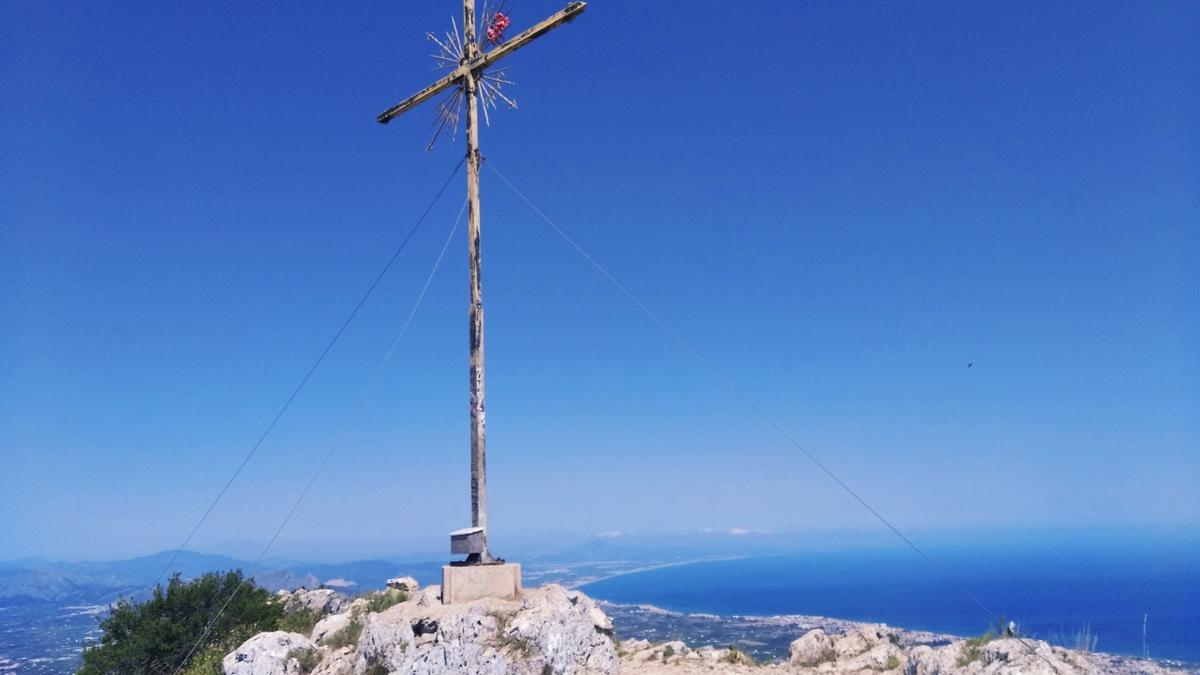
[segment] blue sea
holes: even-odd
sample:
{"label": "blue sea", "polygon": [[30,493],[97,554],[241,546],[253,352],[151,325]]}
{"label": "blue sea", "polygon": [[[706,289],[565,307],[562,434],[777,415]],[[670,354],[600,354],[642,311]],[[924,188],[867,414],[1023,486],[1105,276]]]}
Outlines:
{"label": "blue sea", "polygon": [[700,562],[661,568],[613,577],[583,587],[591,597],[627,604],[649,604],[674,611],[749,616],[800,614],[885,623],[893,626],[968,636],[980,634],[994,624],[993,617],[966,594],[971,593],[995,614],[1016,621],[1024,634],[1073,647],[1081,630],[1096,636],[1095,650],[1123,654],[1200,663],[1200,546],[1190,542],[1118,549],[1114,547],[992,547],[964,550],[942,549],[929,552],[933,565],[908,549],[811,553]]}

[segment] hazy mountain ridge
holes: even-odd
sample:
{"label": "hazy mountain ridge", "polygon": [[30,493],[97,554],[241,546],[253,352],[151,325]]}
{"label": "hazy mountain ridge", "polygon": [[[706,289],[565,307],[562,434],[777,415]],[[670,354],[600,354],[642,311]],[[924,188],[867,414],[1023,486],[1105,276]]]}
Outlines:
{"label": "hazy mountain ridge", "polygon": [[[58,562],[30,559],[0,563],[0,604],[31,602],[71,602],[90,603],[111,602],[122,596],[141,597],[148,594],[156,580],[163,584],[171,575],[162,573],[175,552],[165,552],[124,560],[97,562],[92,561]],[[387,578],[403,573],[432,581],[440,568],[440,563],[395,563],[379,560],[369,560],[337,564],[290,561],[277,561],[254,572],[255,582],[272,590],[300,587],[314,587],[331,580],[345,582],[348,587],[378,588],[383,586]],[[182,551],[171,564],[170,571],[191,579],[207,571],[241,569],[249,575],[255,566],[250,562],[226,556]]]}
{"label": "hazy mountain ridge", "polygon": [[[0,603],[29,602],[109,602],[122,595],[145,596],[176,553],[166,551],[122,560],[65,562],[31,558],[0,562]],[[510,559],[524,559],[534,568],[562,563],[581,564],[619,560],[639,561],[639,565],[693,560],[734,553],[761,554],[796,548],[794,537],[746,530],[732,533],[723,530],[665,536],[612,532],[589,540],[583,537],[565,550],[553,551],[525,542],[506,550]],[[382,588],[389,577],[412,575],[423,583],[437,583],[446,555],[437,553],[401,555],[339,563],[316,562],[281,558],[266,559],[256,570],[253,562],[225,555],[181,551],[169,568],[188,579],[209,571],[239,569],[254,577],[257,583],[272,590],[317,586],[332,580],[344,581],[364,590]],[[556,579],[570,584],[570,577]],[[171,575],[163,574],[160,584]]]}

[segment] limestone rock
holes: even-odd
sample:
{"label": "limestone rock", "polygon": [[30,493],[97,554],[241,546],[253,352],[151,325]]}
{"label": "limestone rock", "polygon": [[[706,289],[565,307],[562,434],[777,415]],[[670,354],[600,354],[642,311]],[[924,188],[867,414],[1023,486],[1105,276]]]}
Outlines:
{"label": "limestone rock", "polygon": [[301,609],[314,611],[321,615],[340,612],[345,602],[345,598],[332,589],[317,589],[313,590],[299,589],[293,593],[287,603],[288,611],[296,611]]}
{"label": "limestone rock", "polygon": [[557,585],[526,592],[520,601],[487,598],[473,602],[446,606],[436,600],[435,586],[378,614],[359,611],[363,629],[355,652],[354,673],[362,673],[378,667],[392,673],[431,675],[438,673],[462,673],[470,675],[615,675],[620,666],[610,635],[611,622],[599,607],[582,593],[569,593]]}
{"label": "limestone rock", "polygon": [[454,612],[437,619],[437,631],[433,639],[418,649],[412,656],[411,663],[402,672],[423,675],[446,672],[465,673],[472,675],[501,675],[528,672],[520,669],[518,660],[500,652],[503,645],[500,635],[502,612],[491,610],[485,605],[472,603],[464,612]]}
{"label": "limestone rock", "polygon": [[1054,647],[1042,641],[1007,638],[973,646],[963,639],[942,647],[916,646],[908,652],[910,675],[949,675],[972,674],[1001,675],[1065,675],[1100,671],[1087,655]]}
{"label": "limestone rock", "polygon": [[349,601],[344,601],[338,612],[355,616],[365,613],[369,600],[365,597],[360,597]]}
{"label": "limestone rock", "polygon": [[[363,598],[347,602],[332,592],[300,591],[289,596],[289,606],[333,613],[316,623],[311,640],[289,633],[267,633],[256,636],[224,659],[237,675],[293,675],[300,664],[286,655],[294,648],[315,648],[320,659],[314,675],[360,675],[374,671],[412,675],[459,673],[467,675],[617,675],[621,666],[611,637],[612,622],[599,606],[584,594],[553,585],[524,592],[519,601],[487,598],[469,603],[442,605],[436,585],[422,590],[382,612],[368,612]],[[356,645],[335,649],[317,644],[347,627],[354,621],[362,622],[362,630]],[[690,652],[681,642],[676,653]]]}
{"label": "limestone rock", "polygon": [[684,642],[676,640],[665,643],[662,646],[664,653],[667,653],[681,655],[689,653],[691,651]]}
{"label": "limestone rock", "polygon": [[903,650],[893,645],[885,644],[877,644],[863,653],[847,661],[838,663],[839,667],[843,668],[848,672],[857,672],[868,671],[872,672],[903,671],[907,662],[907,658]]}
{"label": "limestone rock", "polygon": [[845,634],[810,630],[791,644],[790,657],[786,662],[749,665],[728,650],[705,646],[686,651],[679,642],[654,644],[641,640],[628,640],[621,644],[622,670],[623,675],[748,675],[774,673],[781,675],[1036,675],[1079,675],[1101,673],[1120,675],[1184,675],[1192,670],[1175,670],[1151,661],[1102,654],[1073,651],[1031,639],[957,640],[938,646],[921,645],[905,647],[913,634],[893,631],[883,625],[847,625]]}
{"label": "limestone rock", "polygon": [[1077,652],[1073,653],[1061,648],[1054,648],[1044,641],[1021,640],[1014,638],[1007,638],[986,643],[980,650],[982,654],[981,660],[989,672],[998,674],[1053,675],[1064,673],[1092,672],[1096,670],[1090,663],[1086,655]]}
{"label": "limestone rock", "polygon": [[330,650],[326,648],[321,648],[323,660],[310,675],[353,675],[356,658],[355,646],[348,646],[337,650]]}
{"label": "limestone rock", "polygon": [[870,650],[887,639],[886,626],[864,626],[856,630],[848,633],[835,640],[833,646],[834,651],[839,659],[844,659],[858,656]]}
{"label": "limestone rock", "polygon": [[836,653],[833,649],[833,640],[822,629],[813,629],[791,643],[789,647],[789,663],[800,666],[814,666],[826,661],[830,661],[836,658]]}
{"label": "limestone rock", "polygon": [[295,649],[315,649],[315,645],[307,638],[299,634],[280,631],[257,634],[245,642],[235,650],[223,658],[222,665],[224,675],[301,675],[301,669],[298,661],[288,655]]}
{"label": "limestone rock", "polygon": [[[604,632],[611,629],[611,623],[591,598],[579,592],[568,593],[560,586],[552,584],[526,596],[522,603],[522,609],[512,619],[504,633],[506,638],[517,641],[529,647],[531,665],[541,667],[543,671],[556,674],[581,672],[596,673],[614,673],[619,671],[620,663],[610,637]],[[603,617],[602,623],[610,627],[602,631],[596,623],[595,616]]]}
{"label": "limestone rock", "polygon": [[652,660],[659,660],[665,663],[681,660],[692,654],[692,650],[689,649],[686,644],[677,640],[664,643],[649,650],[645,658]]}
{"label": "limestone rock", "polygon": [[384,619],[385,614],[369,613],[363,620],[363,629],[359,643],[356,669],[361,671],[371,666],[382,666],[390,672],[400,671],[405,664],[409,652],[414,646],[414,637],[410,624],[407,620],[392,621]]}
{"label": "limestone rock", "polygon": [[571,602],[576,604],[582,603],[595,628],[600,631],[611,635],[613,628],[613,624],[611,620],[595,602],[579,591],[569,591],[566,595]]}
{"label": "limestone rock", "polygon": [[404,576],[386,580],[386,584],[389,589],[400,590],[410,593],[416,593],[419,589],[418,583],[412,576]]}
{"label": "limestone rock", "polygon": [[957,662],[962,653],[956,644],[940,648],[935,648],[925,645],[917,646],[910,650],[909,655],[913,675],[944,675],[958,671]]}
{"label": "limestone rock", "polygon": [[893,670],[904,666],[907,660],[904,650],[900,647],[898,638],[883,625],[866,625],[835,640],[833,644],[833,651],[838,658],[837,666],[848,672]]}
{"label": "limestone rock", "polygon": [[351,618],[349,614],[334,614],[320,620],[314,627],[312,633],[311,638],[314,643],[319,643],[331,636],[347,628],[351,622]]}
{"label": "limestone rock", "polygon": [[674,641],[653,645],[646,645],[644,641],[632,640],[622,643],[622,674],[631,675],[746,675],[776,671],[790,673],[811,672],[802,670],[791,670],[788,664],[773,664],[762,666],[755,664],[742,652],[725,648],[718,648],[708,645],[693,649],[681,641]]}
{"label": "limestone rock", "polygon": [[441,604],[441,585],[431,585],[420,591],[417,601],[418,605],[422,607],[426,607],[437,606]]}

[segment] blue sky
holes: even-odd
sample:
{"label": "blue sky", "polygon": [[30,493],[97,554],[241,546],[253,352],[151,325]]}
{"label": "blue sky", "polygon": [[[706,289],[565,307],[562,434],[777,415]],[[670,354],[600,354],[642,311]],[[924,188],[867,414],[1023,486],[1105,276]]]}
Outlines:
{"label": "blue sky", "polygon": [[[510,59],[519,111],[500,111],[482,133],[484,155],[665,320],[735,378],[780,423],[906,532],[975,528],[1161,528],[1200,523],[1200,37],[1200,9],[1193,3],[687,3],[596,2],[577,20]],[[416,3],[5,3],[0,10],[0,325],[0,556],[115,557],[177,546],[461,156],[461,139],[425,153],[432,106],[381,127],[373,116],[432,80],[425,31],[448,29],[455,1]],[[492,539],[547,533],[872,529],[878,524],[632,306],[485,170],[483,187]],[[467,524],[466,243],[460,232],[415,321],[349,436],[281,539],[280,553],[354,556],[443,548],[445,532]],[[350,415],[354,400],[398,330],[461,204],[461,177],[196,538],[199,549],[251,548],[264,541]],[[512,11],[517,29],[559,8],[556,2],[525,0]]]}

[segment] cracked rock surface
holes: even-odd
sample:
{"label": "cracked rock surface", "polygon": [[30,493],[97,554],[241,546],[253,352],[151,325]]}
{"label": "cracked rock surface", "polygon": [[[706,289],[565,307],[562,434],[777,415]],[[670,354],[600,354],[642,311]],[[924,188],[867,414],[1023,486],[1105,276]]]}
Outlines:
{"label": "cracked rock surface", "polygon": [[[290,633],[265,633],[253,637],[224,659],[226,675],[290,675],[300,672],[294,650],[310,650],[316,657],[315,675],[356,675],[386,673],[421,675],[452,673],[467,675],[616,675],[621,667],[612,638],[612,623],[596,603],[582,593],[551,585],[535,590],[526,590],[518,600],[486,599],[448,606],[433,601],[429,593],[436,587],[410,593],[408,599],[377,613],[368,611],[365,601],[320,603],[345,610],[325,617],[314,628],[312,638]],[[344,644],[354,635],[353,644]]]}
{"label": "cracked rock surface", "polygon": [[294,604],[304,608],[324,607],[326,612],[308,636],[279,631],[255,635],[222,660],[225,675],[429,675],[447,673],[466,675],[698,675],[702,673],[786,673],[824,675],[1068,675],[1098,673],[1162,675],[1187,672],[1150,660],[1068,650],[1039,640],[1010,638],[965,640],[946,636],[936,644],[914,644],[911,633],[878,624],[840,622],[809,630],[792,641],[785,659],[761,665],[737,649],[712,646],[693,648],[679,640],[661,643],[633,640],[613,642],[613,622],[600,606],[582,593],[554,585],[526,591],[518,600],[485,599],[448,606],[440,604],[440,588],[413,589],[405,580],[407,599],[377,612],[368,611],[378,597],[350,600],[334,595],[304,591],[295,593]]}
{"label": "cracked rock surface", "polygon": [[775,663],[753,664],[744,654],[732,649],[720,649],[709,646],[693,649],[679,641],[656,644],[632,639],[621,644],[622,672],[628,675],[698,675],[702,673],[786,673],[822,675],[878,675],[884,673],[899,675],[1076,675],[1100,673],[1163,675],[1177,672],[1152,661],[1078,652],[1030,639],[957,640],[941,646],[919,645],[906,647],[897,632],[883,625],[862,624],[841,634],[828,634],[822,629],[811,630],[792,642],[787,660]]}

